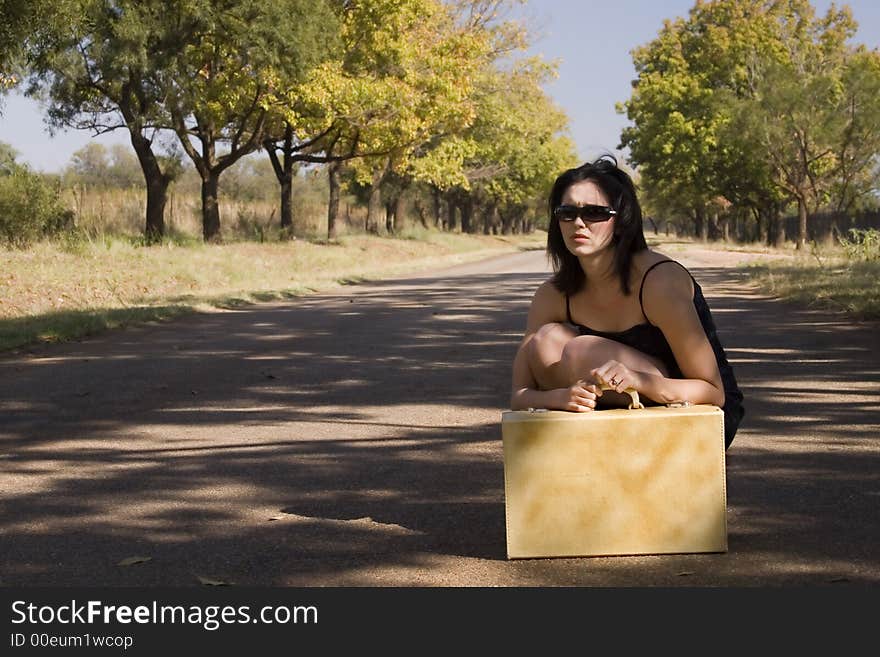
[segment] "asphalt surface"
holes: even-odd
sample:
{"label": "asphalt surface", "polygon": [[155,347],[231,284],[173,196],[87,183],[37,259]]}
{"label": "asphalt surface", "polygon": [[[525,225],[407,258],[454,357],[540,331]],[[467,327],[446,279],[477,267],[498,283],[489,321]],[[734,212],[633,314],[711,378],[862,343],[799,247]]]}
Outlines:
{"label": "asphalt surface", "polygon": [[877,324],[860,324],[762,297],[731,266],[744,256],[688,249],[670,254],[692,268],[706,294],[745,397],[747,415],[727,456],[729,550],[726,554],[523,560],[506,560],[500,418],[508,402],[510,369],[532,292],[548,274],[541,252],[522,253],[376,285],[354,285],[337,294],[258,305],[109,333],[86,341],[42,347],[0,359],[0,586],[197,586],[214,583],[266,586],[700,586],[877,585],[880,581],[880,334]]}

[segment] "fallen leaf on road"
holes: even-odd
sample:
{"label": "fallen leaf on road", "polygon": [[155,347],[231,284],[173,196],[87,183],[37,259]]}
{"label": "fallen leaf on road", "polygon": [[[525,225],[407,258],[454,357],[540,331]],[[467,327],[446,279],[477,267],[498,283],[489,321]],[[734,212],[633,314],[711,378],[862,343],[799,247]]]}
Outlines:
{"label": "fallen leaf on road", "polygon": [[211,586],[228,586],[229,584],[228,582],[211,578],[205,577],[200,575],[196,575],[197,579],[203,584]]}
{"label": "fallen leaf on road", "polygon": [[398,524],[381,522],[375,520],[371,517],[363,517],[341,521],[347,523],[367,529],[377,529],[386,532],[402,534],[421,534],[422,532],[408,528]]}
{"label": "fallen leaf on road", "polygon": [[124,559],[117,563],[118,566],[128,566],[141,563],[144,563],[152,560],[152,557],[146,556],[133,556]]}
{"label": "fallen leaf on road", "polygon": [[687,576],[694,575],[695,573],[691,571],[685,571],[677,573],[677,576]]}

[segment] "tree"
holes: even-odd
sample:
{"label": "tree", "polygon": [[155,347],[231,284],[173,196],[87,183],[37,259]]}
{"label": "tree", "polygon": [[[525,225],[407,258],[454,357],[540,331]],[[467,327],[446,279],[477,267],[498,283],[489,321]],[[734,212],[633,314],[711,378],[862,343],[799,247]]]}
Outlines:
{"label": "tree", "polygon": [[17,85],[24,76],[31,49],[38,47],[45,41],[77,21],[76,0],[0,0],[0,101],[3,92]]}
{"label": "tree", "polygon": [[69,166],[70,172],[78,182],[93,186],[106,187],[109,183],[108,171],[109,167],[107,148],[102,144],[94,142],[90,142],[72,154]]}
{"label": "tree", "polygon": [[31,47],[31,73],[27,92],[33,96],[44,92],[48,100],[48,121],[53,128],[67,127],[90,130],[95,135],[126,128],[142,171],[146,187],[146,210],[144,234],[148,242],[159,240],[164,236],[164,213],[168,187],[180,169],[179,156],[161,145],[163,91],[156,86],[153,73],[168,67],[177,42],[168,29],[174,11],[165,2],[124,0],[108,3],[101,0],[81,0],[76,3],[80,20]]}
{"label": "tree", "polygon": [[805,1],[790,3],[781,26],[781,56],[778,60],[757,64],[755,72],[755,100],[742,110],[752,113],[756,119],[744,124],[752,128],[748,133],[769,157],[773,183],[795,198],[798,210],[798,234],[795,247],[803,249],[808,237],[808,217],[830,198],[830,192],[839,169],[835,160],[835,148],[843,137],[843,123],[840,119],[840,102],[843,96],[842,79],[848,52],[844,42],[855,33],[856,25],[847,6],[837,12],[833,6],[824,18],[816,20],[811,4]]}
{"label": "tree", "polygon": [[[543,201],[554,179],[561,171],[578,164],[573,143],[568,135],[568,118],[547,96],[541,86],[555,73],[555,69],[541,60],[531,59],[521,64],[508,74],[497,75],[499,84],[480,114],[483,120],[475,123],[476,150],[477,156],[468,167],[468,178],[473,188],[485,195],[484,232],[511,233],[536,201],[543,211]],[[496,211],[501,225],[494,226]]]}
{"label": "tree", "polygon": [[662,204],[690,210],[705,234],[707,203],[718,197],[763,208],[779,208],[789,196],[797,201],[801,217],[798,246],[806,240],[806,216],[828,197],[833,175],[835,144],[841,144],[840,113],[841,75],[849,53],[845,43],[855,28],[849,10],[832,7],[824,18],[816,19],[808,0],[718,0],[697,3],[686,20],[667,22],[656,39],[633,54],[639,76],[630,99],[620,107],[634,123],[622,133],[621,146],[631,148],[631,162],[638,165],[644,182]]}
{"label": "tree", "polygon": [[643,187],[649,191],[658,209],[666,214],[691,217],[695,234],[708,238],[709,224],[707,213],[714,198],[737,196],[741,201],[752,198],[743,191],[765,188],[770,184],[761,167],[764,158],[755,156],[728,127],[732,119],[733,105],[741,98],[751,97],[750,72],[753,61],[773,56],[776,46],[773,38],[775,17],[767,9],[768,3],[761,0],[697,2],[687,19],[666,22],[655,40],[633,52],[637,75],[631,98],[618,106],[618,111],[626,112],[633,125],[622,132],[620,147],[630,149],[630,163],[638,167]]}
{"label": "tree", "polygon": [[474,94],[475,118],[471,125],[459,134],[426,151],[422,157],[412,160],[411,171],[413,177],[445,191],[449,203],[459,209],[462,232],[475,232],[479,229],[474,212],[481,211],[483,232],[512,232],[538,197],[542,201],[554,178],[560,171],[576,164],[575,148],[567,134],[567,117],[546,95],[542,87],[555,73],[555,68],[536,57],[517,63],[509,71],[495,65],[483,70],[476,80]]}
{"label": "tree", "polygon": [[[219,239],[220,223],[217,196],[219,175],[244,155],[259,147],[266,113],[280,102],[279,91],[294,84],[323,54],[327,45],[323,30],[333,18],[322,1],[278,0],[256,4],[233,0],[175,0],[170,2],[123,0],[80,0],[78,6],[83,18],[80,29],[72,29],[37,50],[31,94],[46,88],[51,101],[49,115],[52,125],[92,129],[96,134],[127,127],[147,184],[146,238],[157,239],[164,233],[164,208],[168,185],[179,168],[179,148],[191,157],[202,180],[204,239]],[[165,158],[154,150],[167,130],[172,130],[179,140],[179,147],[164,143]]]}
{"label": "tree", "polygon": [[192,160],[202,179],[203,235],[206,242],[220,239],[220,218],[218,202],[218,184],[221,173],[245,155],[257,149],[263,143],[270,112],[295,123],[295,110],[288,105],[289,94],[326,55],[333,42],[335,18],[326,2],[303,0],[275,0],[271,2],[255,3],[233,0],[192,0],[179,4],[177,22],[182,28],[175,29],[177,54],[168,70],[157,71],[158,85],[163,91],[171,127],[176,133],[183,149]]}
{"label": "tree", "polygon": [[79,183],[96,187],[125,189],[137,186],[142,179],[142,175],[138,160],[132,150],[121,144],[114,144],[109,148],[97,142],[90,142],[73,153],[68,169],[69,176]]}
{"label": "tree", "polygon": [[73,220],[73,213],[65,207],[60,195],[58,181],[38,173],[32,172],[26,165],[16,162],[17,153],[12,147],[0,141],[0,244],[23,247],[42,237],[56,233],[69,227]]}
{"label": "tree", "polygon": [[19,154],[15,148],[4,142],[0,142],[0,175],[9,175],[14,170],[17,165],[16,160]]}
{"label": "tree", "polygon": [[880,152],[880,107],[876,102],[880,94],[880,53],[859,48],[847,60],[842,77],[842,93],[839,98],[839,109],[835,115],[842,124],[838,128],[841,135],[834,148],[836,170],[831,189],[832,208],[838,213],[851,212],[879,186],[877,157]]}
{"label": "tree", "polygon": [[369,231],[379,232],[379,215],[384,205],[381,196],[382,186],[389,178],[406,174],[412,160],[428,149],[466,128],[474,118],[473,88],[480,67],[488,63],[493,44],[493,35],[482,22],[461,21],[453,8],[437,0],[373,0],[369,5],[371,11],[351,11],[344,14],[341,33],[343,46],[341,59],[328,62],[316,69],[310,85],[304,89],[303,100],[325,109],[310,134],[328,133],[323,139],[333,145],[336,153],[359,158],[350,164],[358,180],[369,188],[367,227]]}
{"label": "tree", "polygon": [[698,235],[707,225],[704,220],[704,208],[714,194],[707,184],[708,161],[715,143],[714,133],[716,122],[711,103],[711,90],[703,87],[699,78],[692,72],[689,59],[690,49],[686,47],[689,25],[681,18],[674,22],[666,21],[657,38],[645,47],[635,50],[633,56],[638,76],[632,96],[619,110],[625,110],[633,125],[622,132],[620,147],[630,149],[629,161],[638,168],[644,185],[650,189],[656,202],[668,212],[694,215]]}

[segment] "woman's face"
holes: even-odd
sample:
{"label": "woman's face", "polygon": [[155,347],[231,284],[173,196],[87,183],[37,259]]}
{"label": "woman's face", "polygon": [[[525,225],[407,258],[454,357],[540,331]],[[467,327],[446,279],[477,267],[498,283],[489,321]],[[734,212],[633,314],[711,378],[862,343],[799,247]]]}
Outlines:
{"label": "woman's face", "polygon": [[[600,222],[586,222],[579,217],[571,221],[559,221],[560,229],[565,243],[570,252],[579,257],[593,255],[601,252],[610,247],[612,241],[615,218]],[[593,180],[584,180],[575,183],[568,187],[561,198],[561,204],[578,206],[589,205],[597,205],[610,206],[609,200],[600,187]]]}

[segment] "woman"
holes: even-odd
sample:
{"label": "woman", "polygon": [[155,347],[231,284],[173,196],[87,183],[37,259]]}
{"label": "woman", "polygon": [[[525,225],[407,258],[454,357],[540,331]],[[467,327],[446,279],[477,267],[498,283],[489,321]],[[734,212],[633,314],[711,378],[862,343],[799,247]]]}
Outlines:
{"label": "woman", "polygon": [[[610,155],[560,174],[551,191],[547,249],[556,273],[536,290],[528,314],[526,333],[514,360],[511,409],[544,408],[587,413],[598,407],[624,406],[630,399],[623,391],[632,387],[649,403],[713,404],[723,408],[726,446],[730,445],[744,413],[742,396],[717,334],[711,314],[700,287],[682,265],[648,248],[642,231],[642,215],[632,180]],[[602,384],[610,385],[612,390],[601,391]]]}

